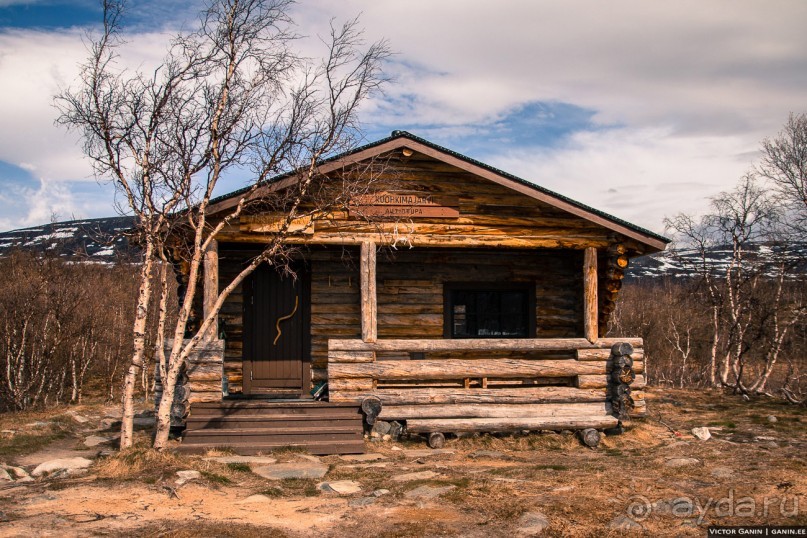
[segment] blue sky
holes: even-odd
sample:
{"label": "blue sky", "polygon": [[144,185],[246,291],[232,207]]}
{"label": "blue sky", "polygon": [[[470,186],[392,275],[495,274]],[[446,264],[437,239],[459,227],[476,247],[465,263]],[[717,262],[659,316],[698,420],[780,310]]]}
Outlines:
{"label": "blue sky", "polygon": [[[807,3],[778,0],[763,3],[747,0],[680,1],[672,3],[613,0],[504,0],[494,3],[477,0],[411,0],[405,3],[370,0],[301,0],[292,11],[302,33],[312,36],[325,33],[330,18],[343,20],[360,13],[368,40],[386,38],[396,53],[385,69],[394,79],[383,96],[366,105],[362,118],[368,140],[384,137],[396,128],[408,131],[661,233],[663,216],[704,211],[707,197],[730,188],[755,161],[762,137],[775,135],[791,111],[804,113],[807,94]],[[36,225],[50,220],[52,215],[64,219],[115,215],[112,187],[95,182],[76,137],[53,125],[52,94],[72,83],[86,51],[82,36],[100,20],[100,6],[94,1],[0,0],[0,144],[0,230]],[[123,52],[128,66],[147,66],[160,59],[170,34],[194,24],[198,3],[136,0],[129,3],[128,44]],[[233,178],[224,187],[237,189],[239,178]]]}

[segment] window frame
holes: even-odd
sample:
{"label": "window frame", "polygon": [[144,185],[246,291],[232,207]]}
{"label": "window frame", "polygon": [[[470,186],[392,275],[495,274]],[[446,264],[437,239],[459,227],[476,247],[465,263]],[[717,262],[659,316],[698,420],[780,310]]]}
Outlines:
{"label": "window frame", "polygon": [[[447,282],[443,284],[443,320],[444,328],[443,335],[445,339],[514,339],[535,338],[537,331],[536,298],[536,291],[535,282],[491,282],[478,281],[474,282]],[[526,336],[499,336],[495,337],[479,336],[454,336],[454,305],[452,299],[453,291],[490,292],[526,292],[528,314],[527,326],[528,330]]]}

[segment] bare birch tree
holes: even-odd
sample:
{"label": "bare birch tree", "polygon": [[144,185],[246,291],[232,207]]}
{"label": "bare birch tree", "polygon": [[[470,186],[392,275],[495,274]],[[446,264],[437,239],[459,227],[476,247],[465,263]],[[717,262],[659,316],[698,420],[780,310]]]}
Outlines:
{"label": "bare birch tree", "polygon": [[[122,41],[119,33],[123,5],[112,0],[104,3],[104,31],[92,44],[90,57],[83,69],[79,86],[58,96],[62,124],[82,132],[85,150],[99,178],[111,179],[126,200],[126,210],[136,215],[143,253],[137,309],[132,333],[133,351],[124,386],[121,449],[132,445],[133,385],[145,362],[148,314],[155,299],[160,302],[156,351],[164,390],[159,408],[155,448],[166,447],[174,385],[185,361],[198,342],[217,329],[211,325],[228,294],[261,263],[282,263],[289,255],[283,237],[311,198],[322,197],[318,206],[343,203],[346,192],[318,186],[318,164],[324,157],[353,147],[359,139],[357,114],[359,105],[384,82],[380,67],[388,52],[384,42],[365,45],[355,19],[333,29],[324,41],[327,51],[319,64],[294,52],[295,35],[289,13],[290,0],[214,0],[202,14],[198,30],[174,37],[163,63],[150,74],[125,72],[116,63]],[[186,335],[203,259],[219,232],[251,206],[260,202],[283,215],[274,238],[219,296],[193,335]],[[152,288],[157,267],[170,261],[168,238],[172,235],[185,237],[182,255],[188,276],[175,325],[167,327],[165,301],[167,272],[161,272],[159,291]],[[207,218],[214,191],[222,178],[234,171],[251,173],[248,185],[214,221]],[[268,184],[277,174],[286,174],[283,182]]]}

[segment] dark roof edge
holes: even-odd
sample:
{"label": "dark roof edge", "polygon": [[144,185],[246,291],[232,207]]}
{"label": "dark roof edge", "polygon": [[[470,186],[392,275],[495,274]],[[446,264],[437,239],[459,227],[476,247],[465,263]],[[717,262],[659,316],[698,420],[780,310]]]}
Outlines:
{"label": "dark roof edge", "polygon": [[[395,130],[389,136],[322,160],[319,164],[322,165],[344,159],[354,154],[368,150],[400,138],[408,139],[476,166],[532,189],[543,194],[550,196],[626,228],[669,245],[672,240],[663,236],[570,198],[540,186],[534,183],[487,164],[417,136],[407,131]],[[211,200],[210,205],[235,197],[248,191],[250,187],[246,187],[221,196]],[[278,181],[291,175],[290,172],[273,177],[270,183]]]}

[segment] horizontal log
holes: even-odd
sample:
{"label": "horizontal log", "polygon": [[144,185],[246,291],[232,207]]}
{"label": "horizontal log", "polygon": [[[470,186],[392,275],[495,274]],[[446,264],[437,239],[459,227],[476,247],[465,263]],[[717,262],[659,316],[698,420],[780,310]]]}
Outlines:
{"label": "horizontal log", "polygon": [[525,378],[534,377],[568,377],[578,375],[606,374],[606,364],[601,362],[585,362],[574,360],[529,360],[497,359],[479,360],[447,359],[445,360],[398,361],[381,361],[360,364],[340,363],[329,363],[329,378],[361,378],[370,377],[383,380],[410,379],[436,380],[443,379],[457,379],[469,377]]}
{"label": "horizontal log", "polygon": [[412,405],[384,406],[379,417],[385,420],[404,420],[422,418],[535,418],[590,415],[605,415],[611,413],[611,406],[606,402],[596,402],[593,403],[535,404],[466,404],[442,405]]}
{"label": "horizontal log", "polygon": [[426,388],[378,389],[374,391],[329,391],[329,400],[335,402],[359,402],[370,396],[376,396],[386,405],[462,404],[467,403],[492,404],[566,403],[605,401],[606,393],[605,389],[596,389],[592,390],[567,387],[548,386],[540,387],[478,389],[450,388]]}
{"label": "horizontal log", "polygon": [[216,380],[196,382],[192,380],[188,383],[188,385],[191,391],[191,398],[195,393],[204,392],[218,392],[220,395],[222,391],[222,382],[220,378]]}
{"label": "horizontal log", "polygon": [[[188,400],[191,404],[195,403],[210,402],[218,402],[222,401],[222,393],[219,389],[219,391],[197,392],[193,392],[190,396]],[[193,411],[193,409],[191,405],[191,415]]]}
{"label": "horizontal log", "polygon": [[218,374],[220,377],[223,370],[223,361],[220,360],[216,362],[205,362],[201,363],[197,362],[188,362],[186,365],[186,374],[190,377],[202,376],[208,374]]}
{"label": "horizontal log", "polygon": [[[578,349],[576,352],[576,356],[578,360],[586,361],[601,360],[606,360],[610,359],[611,355],[610,349]],[[635,349],[631,356],[634,361],[641,361],[644,356],[644,351],[641,349]]]}
{"label": "horizontal log", "polygon": [[330,351],[328,354],[328,362],[335,363],[362,363],[373,362],[375,359],[375,352],[371,351]]}
{"label": "horizontal log", "polygon": [[496,431],[531,430],[554,430],[590,428],[603,429],[616,426],[618,421],[616,417],[605,415],[581,415],[570,417],[509,418],[465,418],[443,419],[419,419],[407,420],[407,430],[416,433],[441,432],[473,432]]}
{"label": "horizontal log", "polygon": [[336,351],[403,351],[418,352],[441,351],[466,351],[483,350],[492,351],[501,350],[518,351],[549,350],[553,351],[602,348],[609,349],[614,343],[627,342],[635,347],[642,347],[642,338],[602,338],[593,343],[583,338],[540,338],[538,339],[395,339],[379,340],[373,343],[366,343],[360,340],[329,339],[329,349]]}
{"label": "horizontal log", "polygon": [[[590,389],[601,388],[606,388],[609,384],[609,379],[607,375],[578,375],[574,386],[581,388]],[[630,384],[631,388],[641,388],[646,386],[645,376],[641,375],[637,375],[633,382]]]}
{"label": "horizontal log", "polygon": [[330,378],[328,381],[328,385],[329,391],[371,391],[375,388],[373,378],[348,379],[336,379]]}

